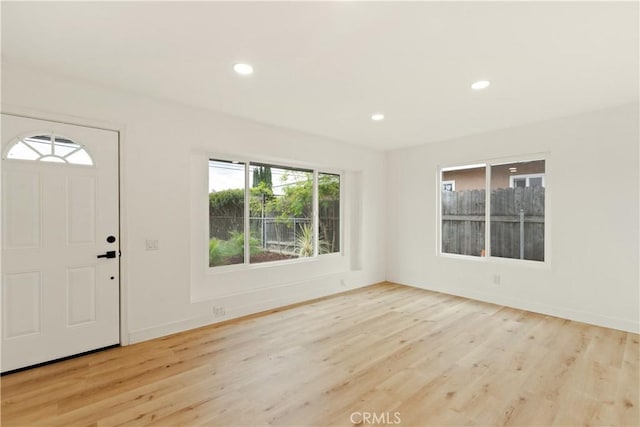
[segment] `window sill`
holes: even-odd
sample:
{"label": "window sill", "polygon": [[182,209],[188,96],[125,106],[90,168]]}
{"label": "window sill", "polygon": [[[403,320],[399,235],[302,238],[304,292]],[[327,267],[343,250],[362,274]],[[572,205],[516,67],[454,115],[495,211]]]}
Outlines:
{"label": "window sill", "polygon": [[462,260],[474,262],[481,262],[488,263],[509,265],[540,269],[551,269],[551,264],[549,260],[542,261],[528,260],[487,256],[483,257],[479,256],[461,255],[457,254],[439,253],[438,257],[447,259]]}
{"label": "window sill", "polygon": [[334,259],[344,256],[339,252],[329,254],[325,254],[313,257],[303,257],[296,259],[284,260],[250,264],[245,263],[225,266],[211,267],[207,268],[207,275],[214,275],[225,274],[233,272],[239,272],[257,270],[268,268],[275,268],[284,266],[318,262],[324,260]]}

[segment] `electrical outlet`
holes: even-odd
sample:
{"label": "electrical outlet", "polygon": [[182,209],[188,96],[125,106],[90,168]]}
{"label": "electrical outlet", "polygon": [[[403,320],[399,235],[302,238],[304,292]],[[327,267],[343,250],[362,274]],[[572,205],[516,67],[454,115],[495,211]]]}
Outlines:
{"label": "electrical outlet", "polygon": [[147,250],[158,250],[159,248],[159,241],[156,239],[146,239],[145,244],[146,251]]}
{"label": "electrical outlet", "polygon": [[501,283],[501,276],[498,274],[494,274],[493,277],[493,283],[496,285],[500,285]]}
{"label": "electrical outlet", "polygon": [[213,313],[214,317],[221,317],[225,315],[226,313],[225,309],[222,307],[214,306],[213,309]]}

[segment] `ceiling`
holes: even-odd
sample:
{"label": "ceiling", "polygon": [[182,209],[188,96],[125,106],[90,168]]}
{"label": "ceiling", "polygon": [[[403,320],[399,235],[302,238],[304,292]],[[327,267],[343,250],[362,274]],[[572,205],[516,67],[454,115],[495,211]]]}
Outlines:
{"label": "ceiling", "polygon": [[[261,122],[383,150],[443,140],[638,101],[639,45],[638,3],[584,2],[239,2],[2,2],[2,58],[6,61],[112,87],[205,108]],[[232,71],[233,63],[251,62],[256,73],[241,78]],[[492,86],[482,91],[470,90],[471,82],[488,79]],[[386,119],[375,123],[370,118],[373,112],[384,112]]]}

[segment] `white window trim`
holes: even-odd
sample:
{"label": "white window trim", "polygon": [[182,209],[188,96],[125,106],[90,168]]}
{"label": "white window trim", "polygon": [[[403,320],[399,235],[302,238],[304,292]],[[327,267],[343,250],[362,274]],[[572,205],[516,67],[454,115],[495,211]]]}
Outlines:
{"label": "white window trim", "polygon": [[[262,160],[258,158],[250,158],[242,156],[224,155],[209,155],[207,159],[207,169],[210,160],[242,163],[244,167],[245,179],[245,187],[244,198],[245,206],[249,206],[250,200],[250,165],[255,164],[263,164],[281,168],[298,169],[305,169],[313,173],[313,191],[312,206],[314,226],[314,255],[309,257],[303,257],[259,263],[250,263],[250,246],[248,241],[250,237],[250,220],[249,215],[244,215],[244,263],[209,267],[207,258],[207,271],[211,274],[223,273],[233,271],[256,269],[309,262],[335,257],[345,256],[345,227],[344,220],[345,172],[330,168],[312,166],[305,164],[279,160]],[[339,233],[340,247],[337,252],[318,254],[319,218],[318,178],[319,174],[329,174],[339,176],[340,182],[339,224],[340,228]],[[208,224],[205,229],[209,230]]]}
{"label": "white window trim", "polygon": [[523,179],[523,177],[526,181],[525,185],[528,187],[530,186],[530,179],[533,178],[542,178],[542,186],[545,187],[545,173],[539,173],[537,174],[531,174],[511,175],[509,178],[509,184],[510,188],[514,188],[514,181],[517,179]]}
{"label": "white window trim", "polygon": [[[550,178],[551,153],[547,152],[500,158],[494,158],[486,160],[464,161],[437,166],[436,217],[436,253],[438,257],[468,261],[510,264],[518,264],[526,267],[547,269],[551,268],[551,240],[552,218],[550,214],[552,189],[546,188]],[[490,199],[491,167],[512,163],[523,163],[538,160],[545,160],[545,174],[528,174],[527,176],[535,177],[537,175],[542,175],[545,188],[545,216],[544,239],[544,261],[526,260],[491,256],[490,249],[491,230],[490,226]],[[449,253],[443,252],[442,247],[442,183],[447,181],[442,180],[443,172],[475,168],[486,167],[485,215],[489,220],[485,221],[485,244],[486,252],[484,257]]]}

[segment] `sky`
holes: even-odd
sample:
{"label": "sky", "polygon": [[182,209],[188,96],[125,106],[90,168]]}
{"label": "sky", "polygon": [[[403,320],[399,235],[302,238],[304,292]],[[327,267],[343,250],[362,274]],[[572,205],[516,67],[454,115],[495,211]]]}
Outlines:
{"label": "sky", "polygon": [[[244,164],[240,163],[236,164],[211,160],[209,163],[209,192],[231,189],[244,189]],[[307,179],[305,172],[291,170],[287,170],[280,168],[272,167],[272,179],[274,195],[283,195],[285,186]],[[252,173],[249,173],[250,185],[253,186],[252,177]]]}

